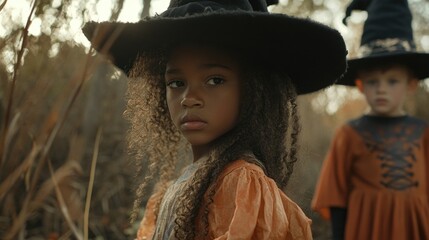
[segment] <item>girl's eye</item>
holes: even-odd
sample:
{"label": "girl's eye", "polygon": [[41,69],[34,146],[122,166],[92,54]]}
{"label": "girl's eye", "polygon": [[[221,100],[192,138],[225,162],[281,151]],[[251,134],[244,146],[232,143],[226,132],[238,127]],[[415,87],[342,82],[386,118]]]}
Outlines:
{"label": "girl's eye", "polygon": [[184,82],[180,80],[171,80],[173,81],[168,81],[167,84],[168,87],[173,88],[177,88],[182,87],[184,86]]}
{"label": "girl's eye", "polygon": [[207,84],[212,85],[218,85],[224,83],[225,80],[219,77],[214,77],[210,78],[207,82]]}

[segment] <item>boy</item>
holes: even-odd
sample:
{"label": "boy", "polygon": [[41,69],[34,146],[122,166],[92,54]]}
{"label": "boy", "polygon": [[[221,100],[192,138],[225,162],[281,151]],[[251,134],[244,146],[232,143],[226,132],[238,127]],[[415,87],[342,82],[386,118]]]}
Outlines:
{"label": "boy", "polygon": [[429,239],[429,127],[427,122],[407,115],[404,109],[405,96],[416,88],[418,80],[429,76],[429,54],[416,52],[414,45],[411,24],[411,13],[405,0],[396,1],[386,0],[354,0],[347,10],[348,16],[353,9],[367,10],[369,14],[364,26],[359,58],[348,60],[349,70],[339,84],[355,86],[364,94],[369,106],[369,111],[363,116],[347,123],[337,131],[323,165],[312,204],[312,208],[332,223],[333,239],[376,239],[380,240]]}

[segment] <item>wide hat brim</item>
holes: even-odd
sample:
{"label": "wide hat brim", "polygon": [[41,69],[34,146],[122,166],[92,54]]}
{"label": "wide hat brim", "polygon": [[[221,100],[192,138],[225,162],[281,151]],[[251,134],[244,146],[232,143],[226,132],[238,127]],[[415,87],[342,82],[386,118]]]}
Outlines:
{"label": "wide hat brim", "polygon": [[392,53],[387,52],[365,57],[353,59],[348,60],[348,67],[346,72],[342,78],[337,82],[337,84],[349,86],[355,86],[355,83],[359,70],[370,69],[375,66],[385,65],[390,63],[393,64],[402,64],[410,68],[414,75],[417,79],[422,80],[429,77],[429,53],[413,52],[404,52]]}
{"label": "wide hat brim", "polygon": [[86,24],[83,29],[84,34],[92,43],[96,50],[110,56],[114,64],[128,74],[135,60],[139,53],[161,49],[183,42],[199,42],[228,45],[250,53],[249,56],[261,58],[260,62],[269,65],[278,70],[287,73],[295,84],[298,94],[303,94],[313,92],[333,84],[341,77],[346,68],[346,60],[347,50],[343,39],[339,32],[322,24],[309,20],[296,18],[281,14],[272,14],[260,12],[232,11],[234,12],[221,11],[194,15],[183,17],[152,17],[136,23],[104,22],[91,22]]}

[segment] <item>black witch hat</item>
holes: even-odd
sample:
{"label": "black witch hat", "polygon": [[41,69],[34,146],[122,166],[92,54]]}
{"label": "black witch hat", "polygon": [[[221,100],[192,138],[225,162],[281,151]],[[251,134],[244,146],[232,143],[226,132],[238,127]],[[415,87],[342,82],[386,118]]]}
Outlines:
{"label": "black witch hat", "polygon": [[345,17],[343,21],[345,23],[353,10],[364,10],[368,12],[368,17],[364,24],[358,56],[358,58],[348,60],[348,68],[344,77],[337,82],[338,84],[354,86],[357,73],[360,70],[375,66],[395,63],[402,64],[410,68],[416,78],[421,79],[429,77],[429,53],[417,52],[413,37],[412,20],[412,15],[407,0],[353,0],[347,8]]}
{"label": "black witch hat", "polygon": [[267,6],[278,1],[249,0],[172,0],[167,10],[159,15],[147,18],[136,23],[106,22],[91,22],[86,24],[83,29],[84,34],[98,51],[112,58],[114,64],[128,74],[137,56],[143,52],[166,48],[182,42],[222,44],[242,50],[251,56],[261,58],[264,64],[268,64],[279,71],[283,71],[290,76],[299,94],[309,93],[333,84],[345,72],[347,52],[343,38],[336,30],[310,20],[296,18],[281,14],[272,14],[268,12]]}

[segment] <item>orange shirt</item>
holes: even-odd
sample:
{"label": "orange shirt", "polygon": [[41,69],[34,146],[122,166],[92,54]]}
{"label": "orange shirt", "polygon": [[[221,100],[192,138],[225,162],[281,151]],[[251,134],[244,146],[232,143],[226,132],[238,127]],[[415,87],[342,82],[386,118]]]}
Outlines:
{"label": "orange shirt", "polygon": [[[291,200],[280,190],[272,179],[266,176],[263,170],[258,166],[243,160],[237,160],[226,167],[218,178],[213,202],[209,206],[209,231],[208,236],[200,239],[256,239],[260,240],[269,239],[300,239],[304,240],[312,239],[310,226],[311,220],[307,218],[298,205]],[[190,177],[197,168],[193,163],[189,169],[168,189],[161,204],[157,224],[153,212],[153,206],[159,196],[155,195],[148,201],[145,215],[141,223],[138,233],[137,240],[152,239],[152,235],[155,234],[154,239],[174,239],[174,232],[171,230],[174,218],[175,198],[186,180]],[[202,212],[198,215],[196,228],[198,232],[202,232]],[[205,202],[200,205],[205,207]],[[204,201],[208,200],[206,195]]]}
{"label": "orange shirt", "polygon": [[338,129],[323,165],[311,207],[325,218],[329,219],[329,207],[336,207],[347,208],[347,214],[345,234],[345,240],[359,239],[372,240],[406,240],[410,239],[415,240],[429,239],[429,127],[427,123],[421,120],[407,116],[389,118],[385,117],[364,116],[347,124]]}

